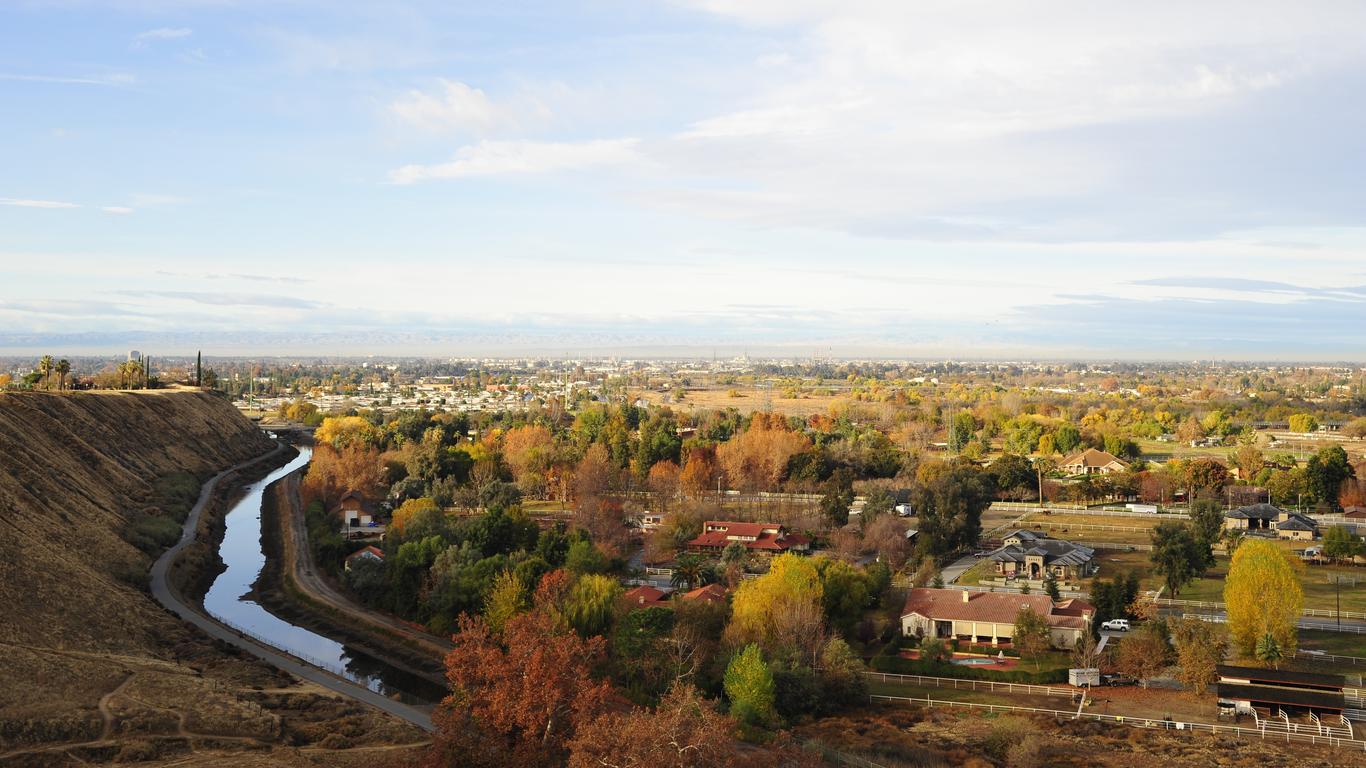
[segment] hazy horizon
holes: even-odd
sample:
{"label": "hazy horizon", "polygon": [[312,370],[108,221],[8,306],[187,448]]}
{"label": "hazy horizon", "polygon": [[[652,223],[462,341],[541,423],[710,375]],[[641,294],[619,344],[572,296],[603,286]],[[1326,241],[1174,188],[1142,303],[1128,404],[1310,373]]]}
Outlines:
{"label": "hazy horizon", "polygon": [[1348,2],[1010,4],[689,0],[547,4],[168,2],[161,0],[29,0],[0,8],[0,108],[7,129],[0,160],[0,354],[215,350],[240,354],[613,354],[710,356],[713,349],[781,357],[1315,361],[1366,361],[1366,210],[1360,204],[1366,51],[1359,41],[1366,5]]}

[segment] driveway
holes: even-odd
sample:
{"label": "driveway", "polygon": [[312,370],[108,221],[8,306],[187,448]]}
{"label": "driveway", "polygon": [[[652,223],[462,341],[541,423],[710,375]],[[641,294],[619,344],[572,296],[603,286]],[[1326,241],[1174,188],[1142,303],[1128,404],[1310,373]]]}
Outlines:
{"label": "driveway", "polygon": [[981,560],[971,555],[967,555],[944,567],[941,571],[941,576],[945,584],[950,584],[955,583],[962,574]]}

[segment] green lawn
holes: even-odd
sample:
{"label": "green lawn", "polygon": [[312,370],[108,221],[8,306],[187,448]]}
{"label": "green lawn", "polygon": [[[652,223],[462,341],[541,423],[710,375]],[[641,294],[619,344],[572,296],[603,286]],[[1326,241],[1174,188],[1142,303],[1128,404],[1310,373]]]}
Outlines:
{"label": "green lawn", "polygon": [[[1300,630],[1298,634],[1298,645],[1301,650],[1316,650],[1338,655],[1366,657],[1366,635],[1328,631],[1314,630]],[[1357,667],[1357,674],[1366,673],[1366,666]]]}
{"label": "green lawn", "polygon": [[[1356,586],[1343,585],[1340,590],[1342,611],[1366,612],[1366,569],[1341,566],[1306,566],[1301,572],[1301,582],[1304,592],[1304,607],[1333,611],[1337,605],[1336,587],[1328,579],[1333,576],[1343,576],[1359,580]],[[1182,588],[1176,597],[1180,599],[1223,602],[1223,588],[1229,565],[1228,557],[1218,556],[1215,567],[1203,577]],[[1357,635],[1359,645],[1366,649],[1366,636]]]}

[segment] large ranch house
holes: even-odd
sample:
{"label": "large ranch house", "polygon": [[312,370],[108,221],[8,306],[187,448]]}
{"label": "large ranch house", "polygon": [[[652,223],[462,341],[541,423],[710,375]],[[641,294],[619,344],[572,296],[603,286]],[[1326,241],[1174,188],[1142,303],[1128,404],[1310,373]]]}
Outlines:
{"label": "large ranch house", "polygon": [[1041,582],[1050,572],[1059,582],[1075,582],[1094,573],[1098,567],[1095,561],[1095,551],[1091,548],[1063,540],[1050,538],[1044,533],[1021,529],[1005,537],[1002,547],[988,554],[987,559],[993,562],[997,574],[1007,580],[1019,578]]}
{"label": "large ranch house", "polygon": [[1089,448],[1065,458],[1058,467],[1066,474],[1070,476],[1083,475],[1105,475],[1124,472],[1129,468],[1128,463],[1107,452],[1093,448]]}
{"label": "large ranch house", "polygon": [[1090,629],[1090,622],[1096,610],[1088,603],[1076,598],[1055,603],[1047,595],[1028,595],[1000,592],[973,592],[969,590],[918,588],[910,590],[901,617],[903,635],[925,638],[956,639],[995,646],[1011,642],[1016,618],[1021,609],[1028,607],[1041,616],[1049,626],[1051,643],[1056,648],[1072,648]]}
{"label": "large ranch house", "polygon": [[810,540],[803,535],[788,532],[784,526],[778,524],[726,521],[706,521],[700,535],[688,542],[687,549],[693,552],[718,554],[734,541],[740,543],[751,553],[775,555],[787,552],[807,553],[810,547]]}
{"label": "large ranch house", "polygon": [[1243,506],[1227,512],[1225,516],[1225,529],[1232,531],[1242,531],[1246,533],[1270,535],[1274,533],[1277,538],[1299,540],[1312,540],[1318,536],[1317,522],[1311,518],[1296,511],[1284,510],[1267,503],[1261,503]]}

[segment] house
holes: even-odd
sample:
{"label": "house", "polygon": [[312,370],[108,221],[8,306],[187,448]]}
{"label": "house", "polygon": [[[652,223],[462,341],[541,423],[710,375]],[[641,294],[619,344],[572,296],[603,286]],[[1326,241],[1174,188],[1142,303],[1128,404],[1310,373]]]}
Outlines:
{"label": "house", "polygon": [[1104,475],[1127,471],[1129,464],[1107,452],[1093,448],[1089,448],[1069,456],[1060,463],[1059,467],[1066,475]]}
{"label": "house", "polygon": [[693,601],[705,603],[715,603],[722,602],[726,599],[727,591],[724,586],[717,584],[710,584],[687,592],[681,595],[681,599],[688,601]]}
{"label": "house", "polygon": [[363,494],[353,490],[343,495],[338,504],[334,509],[332,513],[339,515],[347,527],[362,527],[369,526],[373,521],[373,516]]}
{"label": "house", "polygon": [[903,635],[946,639],[955,638],[976,643],[998,645],[1012,638],[1016,616],[1022,608],[1029,608],[1044,618],[1049,627],[1052,646],[1059,648],[1072,648],[1090,629],[1090,622],[1095,612],[1090,604],[1076,598],[1055,603],[1046,595],[970,591],[953,589],[916,588],[910,590],[901,617]]}
{"label": "house", "polygon": [[384,555],[383,551],[372,545],[368,545],[347,556],[344,562],[344,570],[350,571],[354,563],[362,559],[380,562],[384,562]]}
{"label": "house", "polygon": [[1281,517],[1275,524],[1275,529],[1279,538],[1301,540],[1312,540],[1318,536],[1317,523],[1313,518],[1295,511],[1283,511]]}
{"label": "house", "polygon": [[1057,580],[1072,581],[1091,575],[1099,567],[1095,562],[1095,551],[1091,548],[1071,542],[1052,538],[1041,532],[1020,529],[1003,538],[1003,546],[987,555],[987,559],[995,563],[996,574],[1010,578],[1023,578],[1031,580],[1043,580],[1048,573],[1052,573]]}
{"label": "house", "polygon": [[1299,512],[1284,510],[1267,503],[1259,503],[1240,507],[1225,513],[1225,528],[1229,530],[1238,530],[1246,532],[1275,532],[1277,537],[1286,539],[1313,540],[1317,535],[1317,523],[1311,518]]}
{"label": "house", "polygon": [[802,535],[787,532],[785,527],[777,524],[724,521],[706,521],[701,534],[687,543],[688,551],[719,553],[731,542],[739,542],[750,552],[773,555],[791,551],[805,553],[810,549],[810,540]]}
{"label": "house", "polygon": [[659,606],[667,604],[668,593],[649,585],[641,585],[625,592],[622,599],[631,609]]}
{"label": "house", "polygon": [[1227,707],[1240,714],[1251,714],[1256,710],[1262,710],[1263,716],[1276,716],[1283,712],[1288,715],[1310,713],[1321,716],[1328,715],[1337,716],[1342,714],[1345,706],[1344,693],[1345,677],[1338,675],[1230,666],[1220,664],[1216,669],[1219,676],[1217,687],[1218,704],[1222,708]]}
{"label": "house", "polygon": [[1354,506],[1347,506],[1343,508],[1342,516],[1348,518],[1366,520],[1366,506],[1352,505]]}
{"label": "house", "polygon": [[1225,529],[1247,531],[1272,530],[1281,513],[1280,509],[1268,503],[1258,503],[1243,506],[1227,512],[1225,516]]}
{"label": "house", "polygon": [[662,513],[645,511],[633,518],[637,527],[642,531],[651,531],[659,529],[663,526],[664,516]]}

